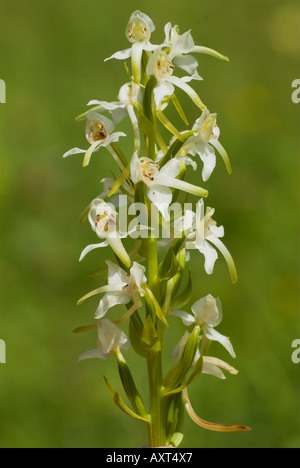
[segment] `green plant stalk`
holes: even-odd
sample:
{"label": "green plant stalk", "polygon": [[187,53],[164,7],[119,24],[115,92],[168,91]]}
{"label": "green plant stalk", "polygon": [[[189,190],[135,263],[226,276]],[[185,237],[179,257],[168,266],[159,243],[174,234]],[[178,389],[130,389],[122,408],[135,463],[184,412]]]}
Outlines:
{"label": "green plant stalk", "polygon": [[[148,376],[149,384],[150,412],[151,420],[149,434],[149,446],[153,447],[166,446],[166,420],[164,406],[164,398],[162,392],[163,387],[162,364],[162,360],[161,351],[149,351],[147,357]],[[147,241],[147,264],[148,282],[150,287],[155,295],[157,288],[158,264],[157,255],[157,239],[150,237]],[[164,327],[164,325],[158,320],[160,326]]]}
{"label": "green plant stalk", "polygon": [[162,374],[161,355],[161,351],[150,351],[147,359],[149,383],[150,405],[150,415],[151,419],[149,435],[149,447],[158,447],[166,445],[166,421],[164,403],[164,398],[162,394]]}

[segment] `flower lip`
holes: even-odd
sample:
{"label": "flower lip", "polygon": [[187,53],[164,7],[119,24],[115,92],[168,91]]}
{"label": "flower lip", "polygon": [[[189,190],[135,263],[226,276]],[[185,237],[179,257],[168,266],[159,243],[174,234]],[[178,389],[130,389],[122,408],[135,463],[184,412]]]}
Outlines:
{"label": "flower lip", "polygon": [[141,173],[141,177],[145,184],[150,185],[154,182],[155,178],[155,177],[159,171],[159,165],[151,161],[147,160],[142,160],[142,162],[140,168]]}
{"label": "flower lip", "polygon": [[112,133],[114,129],[114,125],[112,121],[108,118],[104,116],[93,111],[89,111],[86,115],[87,122],[86,123],[86,137],[89,143],[92,144],[106,140],[108,136]]}
{"label": "flower lip", "polygon": [[95,142],[104,140],[106,139],[108,134],[106,129],[103,124],[99,123],[94,123],[94,124],[90,126],[90,132],[88,138],[89,143],[91,143],[91,144]]}
{"label": "flower lip", "polygon": [[117,228],[117,213],[113,205],[106,203],[100,199],[96,199],[93,203],[89,215],[89,220],[91,225],[93,229],[100,238],[107,238],[111,233],[115,233]]}
{"label": "flower lip", "polygon": [[151,34],[155,28],[153,23],[151,19],[146,15],[139,11],[135,11],[131,16],[128,24],[126,28],[126,35],[128,39],[131,43],[142,42],[148,42],[150,38]]}
{"label": "flower lip", "polygon": [[172,75],[175,68],[175,66],[170,59],[166,53],[162,51],[158,51],[156,55],[156,60],[155,64],[154,73],[157,79],[160,80],[167,78]]}

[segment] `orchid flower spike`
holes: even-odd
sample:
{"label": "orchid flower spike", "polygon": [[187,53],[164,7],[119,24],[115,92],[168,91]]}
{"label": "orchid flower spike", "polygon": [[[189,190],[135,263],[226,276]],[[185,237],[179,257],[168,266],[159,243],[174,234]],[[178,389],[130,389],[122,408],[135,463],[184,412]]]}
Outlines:
{"label": "orchid flower spike", "polygon": [[85,167],[89,164],[92,154],[97,151],[102,147],[107,147],[109,150],[109,145],[114,142],[119,141],[120,136],[126,136],[126,134],[122,132],[117,132],[113,133],[114,128],[114,124],[111,120],[104,116],[92,111],[86,113],[86,138],[90,145],[87,151],[76,147],[67,152],[62,156],[65,158],[71,155],[76,154],[85,153],[83,163],[83,167]]}
{"label": "orchid flower spike", "polygon": [[148,190],[147,195],[150,200],[157,208],[166,220],[170,220],[169,207],[172,201],[172,192],[171,188],[180,190],[197,196],[207,196],[208,192],[204,189],[180,180],[176,178],[179,174],[181,169],[181,163],[180,159],[175,158],[168,162],[160,170],[158,164],[148,158],[139,158],[136,152],[131,161],[131,177],[134,184],[143,181],[146,185]]}
{"label": "orchid flower spike", "polygon": [[236,356],[229,338],[222,335],[213,328],[217,326],[221,323],[223,316],[221,303],[219,298],[215,298],[210,294],[195,302],[191,308],[192,314],[186,312],[181,310],[170,312],[170,314],[181,318],[184,324],[188,326],[195,324],[201,327],[203,331],[203,339],[215,341],[219,342],[223,346],[224,346],[234,359]]}
{"label": "orchid flower spike", "polygon": [[182,156],[189,154],[193,156],[198,155],[203,163],[202,177],[204,181],[207,181],[211,175],[216,165],[216,158],[215,149],[219,152],[224,161],[226,167],[229,174],[232,172],[230,162],[227,153],[219,141],[220,130],[216,122],[217,118],[217,114],[212,114],[205,108],[201,116],[201,117],[197,119],[193,127],[194,135],[187,140],[181,149],[179,153]]}
{"label": "orchid flower spike", "polygon": [[154,90],[154,97],[156,106],[159,110],[162,106],[162,102],[165,97],[173,95],[175,90],[174,85],[180,88],[189,95],[189,96],[202,111],[205,107],[199,96],[197,94],[187,83],[193,79],[202,79],[198,76],[186,77],[179,78],[172,75],[176,66],[172,62],[171,58],[161,49],[157,49],[150,57],[147,66],[146,74],[150,76],[154,75],[157,81]]}
{"label": "orchid flower spike", "polygon": [[139,296],[143,296],[141,287],[147,280],[145,276],[145,267],[136,262],[134,262],[129,274],[123,269],[112,262],[108,260],[106,262],[108,266],[108,285],[96,289],[88,293],[78,301],[78,305],[82,303],[87,299],[95,295],[105,293],[103,297],[100,301],[99,305],[95,314],[95,319],[100,319],[104,317],[109,309],[117,305],[121,304],[128,305],[132,299],[134,303],[132,306],[119,320],[115,321],[116,324],[120,324],[130,317],[142,304]]}
{"label": "orchid flower spike", "polygon": [[130,342],[122,330],[114,323],[107,319],[104,319],[98,322],[98,336],[97,349],[90,350],[84,353],[78,358],[78,362],[88,359],[95,358],[106,360],[109,356],[117,353],[121,349],[127,350],[131,346]]}
{"label": "orchid flower spike", "polygon": [[88,245],[83,251],[79,260],[80,261],[91,251],[97,248],[104,247],[110,245],[115,253],[125,266],[129,268],[131,264],[131,260],[122,243],[121,238],[126,236],[126,234],[120,234],[119,231],[118,214],[113,204],[106,203],[101,199],[95,199],[90,206],[90,211],[88,217],[92,228],[96,233],[99,238],[105,239],[103,243]]}

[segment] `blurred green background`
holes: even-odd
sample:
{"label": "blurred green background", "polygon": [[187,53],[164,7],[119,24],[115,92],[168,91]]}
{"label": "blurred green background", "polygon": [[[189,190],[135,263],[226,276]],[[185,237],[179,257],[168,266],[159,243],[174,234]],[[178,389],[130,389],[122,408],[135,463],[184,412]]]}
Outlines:
{"label": "blurred green background", "polygon": [[[218,259],[213,277],[205,275],[202,255],[194,254],[192,264],[195,288],[194,300],[209,293],[221,297],[225,318],[217,330],[230,336],[238,357],[235,363],[217,343],[212,346],[212,353],[239,368],[239,375],[222,382],[206,374],[191,386],[190,397],[194,408],[203,419],[228,424],[246,424],[254,428],[252,433],[220,434],[203,430],[187,418],[182,447],[300,447],[300,365],[292,364],[292,340],[300,338],[299,315],[299,181],[300,105],[291,103],[292,81],[300,76],[300,1],[196,1],[186,0],[116,1],[88,0],[30,1],[0,0],[0,76],[7,84],[7,104],[0,104],[0,249],[0,336],[7,344],[7,364],[0,366],[0,447],[139,447],[147,442],[143,425],[120,412],[112,402],[103,380],[105,374],[115,387],[121,389],[114,360],[75,362],[80,353],[95,346],[95,334],[73,335],[72,329],[92,322],[97,298],[77,308],[76,300],[98,284],[87,275],[102,265],[109,251],[90,254],[82,264],[77,263],[81,249],[97,240],[87,224],[79,226],[79,215],[89,201],[101,192],[100,180],[115,166],[107,151],[101,150],[86,170],[81,167],[81,155],[63,161],[62,154],[73,146],[86,147],[84,124],[75,122],[74,117],[85,110],[89,99],[115,100],[119,88],[127,79],[122,62],[112,61],[104,64],[104,58],[129,46],[123,33],[130,14],[138,8],[151,16],[156,26],[151,42],[160,44],[164,39],[163,26],[169,21],[180,26],[181,33],[191,28],[196,43],[214,48],[231,58],[230,64],[205,56],[198,56],[203,82],[194,83],[201,97],[212,112],[217,112],[222,142],[231,158],[234,173],[228,177],[221,159],[207,187],[210,192],[209,204],[216,208],[215,219],[225,227],[225,242],[235,258],[240,281],[232,286],[224,260]],[[145,364],[130,351],[126,354],[140,388],[147,396]],[[174,318],[168,334],[166,365],[170,362],[168,354],[186,328]],[[199,116],[192,102],[182,93],[177,93],[191,122]],[[119,144],[126,153],[131,152],[132,144],[124,138]],[[118,130],[131,131],[127,123]]]}

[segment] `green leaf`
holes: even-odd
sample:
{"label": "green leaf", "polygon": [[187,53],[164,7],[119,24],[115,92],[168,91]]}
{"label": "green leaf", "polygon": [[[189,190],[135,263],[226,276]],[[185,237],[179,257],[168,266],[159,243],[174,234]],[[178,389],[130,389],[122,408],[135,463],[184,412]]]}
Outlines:
{"label": "green leaf", "polygon": [[189,123],[185,114],[178,99],[174,93],[171,97],[173,103],[177,111],[184,123],[188,126],[189,126]]}
{"label": "green leaf", "polygon": [[73,333],[80,333],[88,331],[97,331],[98,329],[97,325],[90,325],[86,326],[82,326],[77,328],[73,330]]}
{"label": "green leaf", "polygon": [[175,127],[164,114],[159,108],[156,112],[157,117],[166,129],[180,140],[182,141],[182,136],[178,130]]}
{"label": "green leaf", "polygon": [[149,418],[146,418],[139,415],[132,411],[124,402],[119,394],[110,384],[105,376],[104,375],[104,379],[110,393],[116,405],[124,412],[128,415],[134,418],[142,421],[146,423],[147,424],[151,423],[150,422]]}
{"label": "green leaf", "polygon": [[75,118],[76,121],[80,121],[85,119],[87,114],[90,112],[93,112],[100,111],[104,110],[103,106],[99,105],[96,106],[91,108],[86,111]]}
{"label": "green leaf", "polygon": [[164,324],[164,325],[168,327],[169,326],[164,315],[160,306],[156,298],[150,288],[146,285],[144,285],[143,290],[144,296],[148,306],[154,316],[156,315]]}
{"label": "green leaf", "polygon": [[161,344],[158,338],[157,333],[150,315],[148,315],[142,333],[141,338],[141,342],[143,345],[145,350],[150,351],[160,351],[161,349]]}
{"label": "green leaf", "polygon": [[184,407],[181,394],[178,394],[168,398],[167,402],[168,406],[167,415],[167,429],[166,431],[167,435],[167,439],[170,444],[178,448],[183,438],[184,422]]}
{"label": "green leaf", "polygon": [[127,166],[121,174],[116,180],[114,183],[112,188],[108,196],[109,197],[110,197],[116,193],[128,177],[129,177],[130,173],[130,164],[127,165]]}
{"label": "green leaf", "polygon": [[183,244],[185,240],[184,236],[183,238],[178,239],[174,239],[167,252],[164,259],[159,266],[159,272],[158,272],[160,277],[164,277],[170,269],[172,261],[174,254],[176,257]]}
{"label": "green leaf", "polygon": [[180,150],[184,143],[185,142],[194,134],[194,131],[188,131],[181,135],[181,140],[177,139],[173,142],[165,156],[161,159],[158,163],[160,167],[161,168],[174,157],[176,156],[176,155]]}
{"label": "green leaf", "polygon": [[183,277],[186,261],[186,249],[184,248],[178,252],[176,256],[178,263],[180,267],[179,273],[175,275],[172,280],[172,297],[174,298],[176,295],[181,285]]}
{"label": "green leaf", "polygon": [[172,390],[176,389],[185,379],[186,375],[191,368],[199,345],[200,328],[199,326],[195,326],[193,331],[188,339],[181,355],[177,362],[173,366],[169,372],[164,380],[165,394],[168,394]]}
{"label": "green leaf", "polygon": [[154,130],[154,126],[153,124],[143,113],[139,112],[138,113],[138,123],[140,132],[149,137],[150,137],[154,138],[155,134]]}
{"label": "green leaf", "polygon": [[143,330],[143,324],[141,319],[137,311],[130,317],[129,328],[129,336],[131,344],[136,353],[143,357],[147,357],[147,353],[143,346],[142,347],[141,338]]}
{"label": "green leaf", "polygon": [[143,108],[145,117],[152,123],[153,123],[153,92],[157,82],[155,76],[151,76],[146,85],[145,91],[144,93]]}
{"label": "green leaf", "polygon": [[159,277],[159,281],[164,282],[166,282],[173,278],[180,270],[180,266],[178,262],[174,253],[174,251],[172,254],[170,268],[168,272],[162,277]]}
{"label": "green leaf", "polygon": [[138,415],[146,419],[149,417],[146,410],[141,396],[137,389],[133,378],[130,370],[124,358],[120,352],[116,353],[116,357],[118,364],[118,368],[123,387],[128,398],[131,403],[134,410]]}
{"label": "green leaf", "polygon": [[192,298],[192,281],[191,270],[189,270],[189,280],[187,285],[183,291],[172,300],[171,307],[170,311],[172,311],[185,308],[183,307],[190,302]]}
{"label": "green leaf", "polygon": [[202,110],[204,110],[206,106],[205,105],[202,101],[199,96],[190,85],[183,81],[179,78],[175,76],[170,76],[169,78],[168,76],[168,81],[182,89],[182,90],[188,94],[188,95],[196,105],[197,106]]}
{"label": "green leaf", "polygon": [[128,164],[128,163],[123,152],[121,150],[115,143],[111,143],[110,145],[113,150],[117,155],[119,159],[126,168]]}
{"label": "green leaf", "polygon": [[194,367],[192,372],[189,376],[188,379],[185,380],[183,384],[173,390],[169,391],[165,393],[165,397],[168,397],[175,394],[180,393],[189,385],[195,381],[198,378],[202,371],[203,367],[203,359],[202,354],[201,356],[197,361]]}

